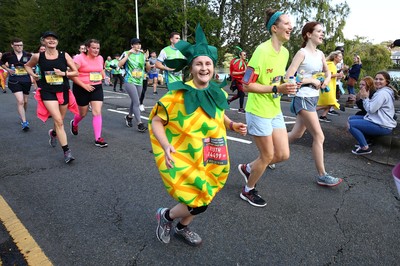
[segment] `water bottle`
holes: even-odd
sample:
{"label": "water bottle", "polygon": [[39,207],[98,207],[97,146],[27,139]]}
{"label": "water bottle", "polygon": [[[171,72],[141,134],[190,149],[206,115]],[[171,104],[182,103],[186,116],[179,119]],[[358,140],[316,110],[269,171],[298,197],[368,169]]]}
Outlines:
{"label": "water bottle", "polygon": [[10,68],[13,72],[14,70],[14,74],[11,74],[11,76],[14,76],[15,72],[15,68],[14,64],[11,64]]}
{"label": "water bottle", "polygon": [[35,72],[38,76],[38,80],[42,79],[41,78],[41,73],[39,65],[36,65],[35,70]]}
{"label": "water bottle", "polygon": [[[288,83],[293,84],[298,84],[296,82],[296,78],[294,76],[290,76],[288,82]],[[296,93],[294,94],[288,94],[288,97],[293,97],[297,94]]]}

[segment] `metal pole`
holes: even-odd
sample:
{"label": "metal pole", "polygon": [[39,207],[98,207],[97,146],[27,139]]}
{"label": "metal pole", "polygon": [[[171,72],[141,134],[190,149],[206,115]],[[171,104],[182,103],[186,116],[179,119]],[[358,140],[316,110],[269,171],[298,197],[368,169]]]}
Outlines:
{"label": "metal pole", "polygon": [[136,15],[135,13],[136,17],[136,37],[139,38],[139,29],[138,14],[138,9],[137,0],[135,0],[135,11]]}

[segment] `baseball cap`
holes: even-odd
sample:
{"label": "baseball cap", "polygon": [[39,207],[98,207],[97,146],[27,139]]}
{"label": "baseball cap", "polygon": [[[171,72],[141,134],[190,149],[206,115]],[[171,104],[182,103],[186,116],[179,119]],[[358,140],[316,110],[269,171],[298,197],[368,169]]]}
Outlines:
{"label": "baseball cap", "polygon": [[47,31],[42,34],[42,38],[45,38],[51,36],[57,39],[58,39],[58,37],[56,33],[51,31]]}
{"label": "baseball cap", "polygon": [[130,45],[141,43],[141,40],[138,38],[132,38],[130,42],[132,44]]}

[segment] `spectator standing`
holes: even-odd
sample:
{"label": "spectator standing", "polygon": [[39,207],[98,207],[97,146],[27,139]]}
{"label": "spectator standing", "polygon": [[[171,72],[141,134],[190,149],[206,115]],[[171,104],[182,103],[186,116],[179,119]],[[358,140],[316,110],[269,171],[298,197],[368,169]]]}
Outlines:
{"label": "spectator standing", "polygon": [[354,89],[357,82],[358,81],[362,66],[362,63],[359,55],[355,54],[353,57],[353,64],[348,71],[348,74],[346,78],[347,80],[347,87],[349,95],[349,97],[347,101],[347,105],[350,107],[354,106],[355,100],[355,89]]}

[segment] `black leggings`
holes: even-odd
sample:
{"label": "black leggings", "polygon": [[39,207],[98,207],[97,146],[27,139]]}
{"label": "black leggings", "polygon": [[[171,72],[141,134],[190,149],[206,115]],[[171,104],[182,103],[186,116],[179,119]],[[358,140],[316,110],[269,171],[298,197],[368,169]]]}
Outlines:
{"label": "black leggings", "polygon": [[143,103],[144,97],[145,99],[145,95],[147,88],[148,84],[148,80],[146,79],[143,80],[142,92],[140,98],[140,105],[144,104]]}
{"label": "black leggings", "polygon": [[229,101],[230,102],[231,102],[239,98],[239,108],[243,108],[244,103],[245,93],[243,91],[239,90],[237,90],[237,94],[232,97]]}
{"label": "black leggings", "polygon": [[123,79],[123,78],[121,74],[113,74],[113,86],[115,87],[113,87],[115,90],[117,83],[118,79],[120,82],[120,88],[122,91]]}

